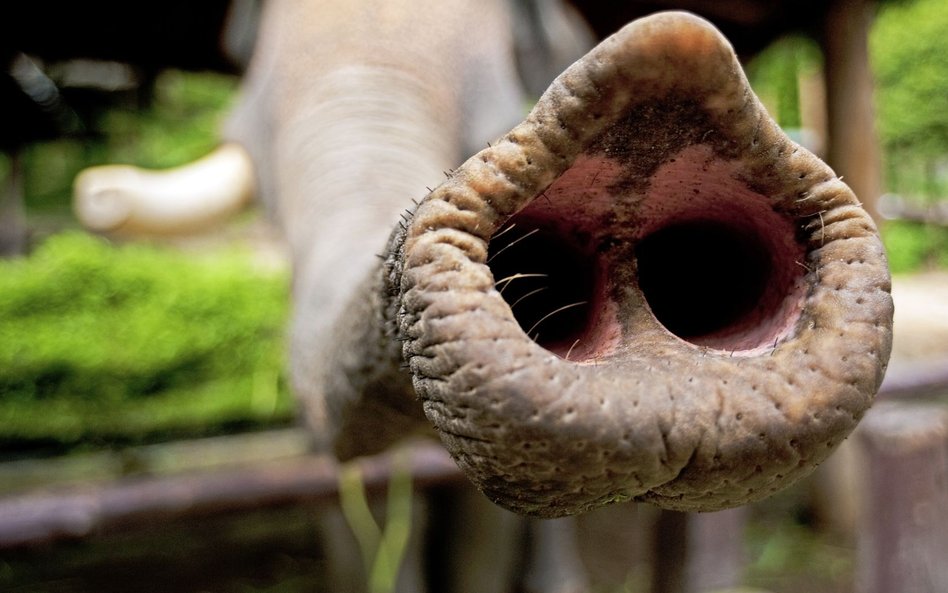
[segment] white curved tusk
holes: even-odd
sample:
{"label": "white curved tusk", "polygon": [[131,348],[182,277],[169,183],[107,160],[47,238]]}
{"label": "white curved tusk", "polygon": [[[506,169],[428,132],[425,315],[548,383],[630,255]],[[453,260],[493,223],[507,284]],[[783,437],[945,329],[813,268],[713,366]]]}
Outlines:
{"label": "white curved tusk", "polygon": [[203,230],[227,218],[249,202],[255,192],[255,179],[252,161],[243,147],[234,142],[221,145],[205,157],[183,166],[161,171],[151,171],[128,165],[110,165],[91,167],[80,172],[74,183],[73,206],[77,217],[86,228],[96,231],[135,234],[178,234]]}

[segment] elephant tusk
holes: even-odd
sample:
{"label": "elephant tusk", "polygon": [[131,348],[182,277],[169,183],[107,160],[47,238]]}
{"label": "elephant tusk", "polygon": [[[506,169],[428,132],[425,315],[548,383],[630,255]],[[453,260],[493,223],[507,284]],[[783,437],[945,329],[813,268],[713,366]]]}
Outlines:
{"label": "elephant tusk", "polygon": [[[627,25],[559,76],[522,124],[459,167],[393,233],[381,276],[381,294],[394,295],[381,317],[392,321],[425,413],[454,459],[478,488],[499,505],[524,514],[552,517],[577,513],[615,501],[638,500],[685,512],[719,510],[764,498],[813,471],[851,431],[872,403],[883,376],[891,347],[892,302],[886,257],[875,226],[849,188],[819,159],[791,141],[771,119],[749,87],[729,42],[706,21],[686,13],[660,13]],[[568,302],[577,305],[559,314],[535,341],[524,329]],[[538,232],[517,246],[498,234],[511,224]],[[520,274],[546,276],[519,283],[501,294],[495,280]],[[513,311],[510,303],[543,285],[546,289]]]}
{"label": "elephant tusk", "polygon": [[128,165],[106,165],[84,169],[76,178],[74,184],[74,211],[82,224],[93,231],[135,234],[180,234],[206,229],[233,214],[251,200],[255,192],[255,181],[252,162],[244,149],[235,142],[220,146],[203,158],[179,167],[163,171],[151,171]]}

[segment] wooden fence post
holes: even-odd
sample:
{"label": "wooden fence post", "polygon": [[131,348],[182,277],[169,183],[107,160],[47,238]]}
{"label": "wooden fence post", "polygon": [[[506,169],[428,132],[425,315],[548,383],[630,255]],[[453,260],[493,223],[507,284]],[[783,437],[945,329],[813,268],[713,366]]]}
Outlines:
{"label": "wooden fence post", "polygon": [[858,558],[856,592],[861,593],[941,593],[948,591],[948,407],[931,403],[884,402],[877,405],[865,418],[857,434],[866,454],[868,465],[867,495],[868,505],[863,524],[858,533]]}
{"label": "wooden fence post", "polygon": [[825,66],[828,135],[826,160],[854,191],[872,217],[879,221],[877,205],[881,189],[881,157],[874,124],[873,85],[868,56],[868,34],[876,4],[871,0],[833,0],[828,7],[821,41]]}
{"label": "wooden fence post", "polygon": [[701,593],[735,587],[741,583],[746,562],[744,547],[744,528],[747,521],[748,509],[746,506],[712,513],[681,513],[669,511],[662,511],[656,523],[656,535],[654,551],[653,593]]}

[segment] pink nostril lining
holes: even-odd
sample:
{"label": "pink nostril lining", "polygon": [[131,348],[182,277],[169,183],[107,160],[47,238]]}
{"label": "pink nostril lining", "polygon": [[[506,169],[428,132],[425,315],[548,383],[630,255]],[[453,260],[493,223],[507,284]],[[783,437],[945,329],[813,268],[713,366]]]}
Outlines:
{"label": "pink nostril lining", "polygon": [[643,296],[655,317],[668,331],[693,344],[743,354],[755,354],[789,335],[800,314],[805,291],[805,252],[790,218],[774,211],[767,197],[750,190],[739,176],[739,164],[716,157],[708,146],[692,145],[667,160],[644,183],[630,184],[621,163],[601,156],[582,157],[492,239],[490,265],[501,292],[524,331],[545,348],[574,362],[611,355],[621,343],[623,322],[640,303],[628,303],[630,292]]}

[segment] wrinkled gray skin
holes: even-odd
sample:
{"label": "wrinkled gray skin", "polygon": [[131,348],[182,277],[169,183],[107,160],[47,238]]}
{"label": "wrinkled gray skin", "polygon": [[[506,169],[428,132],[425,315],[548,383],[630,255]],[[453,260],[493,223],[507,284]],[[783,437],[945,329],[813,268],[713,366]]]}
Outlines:
{"label": "wrinkled gray skin", "polygon": [[[421,2],[410,14],[389,2],[332,3],[332,11],[273,1],[260,34],[267,41],[255,58],[235,136],[253,152],[262,186],[291,244],[295,272],[291,352],[293,385],[314,435],[343,459],[382,450],[406,435],[435,429],[453,457],[481,491],[500,505],[524,514],[557,518],[621,500],[647,501],[676,510],[718,510],[763,498],[812,471],[854,427],[878,390],[891,347],[892,306],[885,258],[875,227],[848,188],[821,162],[785,137],[750,91],[729,45],[711,26],[687,14],[664,14],[626,27],[560,76],[524,122],[451,173],[457,160],[509,126],[519,107],[505,13],[497,3]],[[659,322],[638,278],[639,246],[667,227],[697,225],[744,234],[741,250],[765,253],[756,299],[730,321],[694,335],[676,335]],[[490,244],[513,223],[558,237],[581,255],[592,274],[583,317],[571,331],[545,343],[519,325],[487,262]],[[411,203],[447,171],[448,178],[415,208]],[[569,539],[554,529],[540,529],[553,545]]]}
{"label": "wrinkled gray skin", "polygon": [[[318,448],[331,449],[342,459],[380,450],[410,432],[431,432],[413,395],[410,376],[401,366],[399,343],[384,335],[390,328],[378,317],[382,295],[371,290],[389,233],[405,209],[445,178],[445,173],[522,119],[525,99],[515,68],[510,7],[501,0],[470,2],[451,0],[316,2],[269,0],[264,7],[255,53],[243,84],[241,100],[230,120],[226,136],[241,143],[252,155],[264,204],[283,231],[291,249],[293,271],[290,367],[293,390]],[[442,529],[454,532],[442,554],[450,563],[439,591],[508,592],[525,566],[556,579],[536,582],[533,591],[580,591],[585,585],[574,554],[571,522],[554,529],[527,525],[523,519],[496,507],[480,495],[465,494],[449,503],[455,507]],[[365,587],[362,559],[343,518],[331,510],[321,520],[332,572],[332,590],[357,591]],[[412,545],[399,579],[399,591],[424,591],[423,532],[427,502],[417,500]],[[349,405],[369,390],[381,396],[386,407],[396,407],[398,414],[368,408],[353,415]],[[528,533],[533,542],[530,559],[523,560],[523,542]],[[548,9],[555,9],[555,2],[540,2]],[[352,438],[333,443],[343,434]]]}

